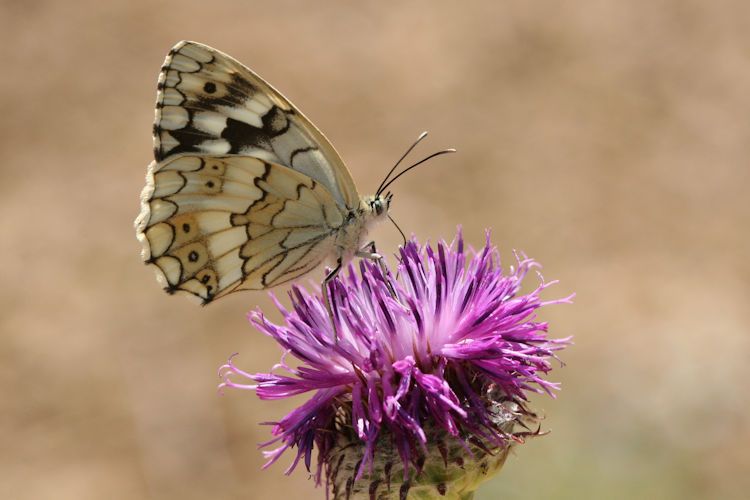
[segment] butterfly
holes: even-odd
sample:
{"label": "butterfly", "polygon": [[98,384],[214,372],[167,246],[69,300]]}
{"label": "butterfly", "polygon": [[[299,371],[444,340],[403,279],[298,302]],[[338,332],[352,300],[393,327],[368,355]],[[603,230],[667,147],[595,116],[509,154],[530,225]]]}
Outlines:
{"label": "butterfly", "polygon": [[365,245],[367,231],[387,217],[392,195],[384,192],[385,180],[375,195],[361,197],[346,166],[329,141],[293,104],[248,68],[226,54],[197,42],[181,41],[169,52],[159,74],[155,120],[153,128],[154,161],[148,166],[146,185],[141,194],[141,211],[134,223],[145,263],[153,266],[167,293],[186,292],[200,298],[204,304],[237,290],[262,290],[299,278],[333,257],[335,264],[322,285],[328,313],[332,314],[325,286],[353,256],[381,260],[373,244]]}

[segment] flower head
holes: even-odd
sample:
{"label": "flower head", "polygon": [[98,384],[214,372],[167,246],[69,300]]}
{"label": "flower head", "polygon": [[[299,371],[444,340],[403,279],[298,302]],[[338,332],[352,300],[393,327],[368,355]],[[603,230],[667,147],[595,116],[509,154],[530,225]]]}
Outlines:
{"label": "flower head", "polygon": [[[544,379],[556,350],[562,349],[569,339],[550,340],[546,337],[547,323],[535,321],[537,308],[547,304],[569,302],[571,297],[544,302],[539,293],[551,284],[543,282],[529,294],[520,294],[522,280],[538,263],[521,255],[507,275],[501,270],[498,253],[488,240],[481,250],[466,249],[460,233],[451,244],[421,245],[413,239],[399,250],[396,278],[389,269],[384,275],[377,263],[360,260],[358,274],[351,264],[341,279],[333,280],[329,287],[338,334],[337,339],[322,298],[296,286],[290,291],[293,307],[290,312],[276,302],[285,319],[285,325],[270,323],[260,311],[249,313],[249,319],[258,329],[275,339],[285,351],[279,366],[288,373],[245,373],[231,362],[222,367],[223,386],[253,389],[261,399],[278,399],[313,391],[309,400],[274,424],[275,438],[263,446],[280,443],[276,450],[265,452],[271,464],[288,448],[298,448],[289,473],[302,458],[310,471],[313,447],[319,449],[316,476],[320,482],[324,468],[335,493],[366,476],[391,483],[394,462],[406,482],[430,469],[431,457],[449,466],[453,446],[467,456],[496,456],[501,467],[510,445],[539,430],[529,428],[538,421],[525,403],[528,391],[551,394],[557,385]],[[295,369],[284,361],[289,353],[301,362]],[[345,450],[355,450],[355,459],[344,457]],[[249,385],[236,382],[237,376],[253,381]],[[349,471],[347,476],[337,476],[343,465]]]}

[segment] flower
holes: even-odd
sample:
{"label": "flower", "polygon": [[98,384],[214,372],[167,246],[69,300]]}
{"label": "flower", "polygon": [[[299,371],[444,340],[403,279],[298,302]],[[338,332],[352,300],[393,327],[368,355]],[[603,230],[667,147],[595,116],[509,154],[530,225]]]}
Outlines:
{"label": "flower", "polygon": [[[396,278],[386,266],[384,272],[376,262],[360,260],[358,274],[352,265],[328,286],[334,313],[330,319],[321,297],[295,285],[290,292],[293,307],[290,312],[273,297],[285,320],[284,326],[272,323],[258,310],[247,315],[259,330],[275,339],[284,351],[281,361],[270,373],[247,373],[236,366],[232,358],[219,371],[224,380],[221,386],[254,390],[261,399],[280,399],[313,391],[309,400],[272,425],[275,438],[261,446],[280,444],[276,449],[264,452],[271,465],[289,448],[297,447],[297,455],[286,473],[290,473],[302,458],[310,471],[313,448],[317,447],[318,459],[315,475],[320,485],[323,473],[336,498],[359,498],[353,493],[362,492],[362,498],[376,498],[374,492],[395,490],[393,499],[413,489],[409,498],[434,498],[414,495],[425,483],[443,499],[448,491],[473,491],[478,482],[462,483],[479,466],[485,475],[500,469],[511,445],[539,432],[537,416],[527,407],[527,392],[552,394],[559,386],[542,378],[550,369],[554,352],[569,344],[569,339],[547,339],[547,323],[535,321],[538,307],[571,301],[572,297],[542,302],[540,292],[555,282],[542,282],[529,294],[520,294],[521,284],[530,270],[540,266],[533,260],[516,253],[516,265],[505,275],[488,233],[485,246],[481,250],[465,249],[461,232],[450,245],[441,241],[436,248],[412,240],[399,249]],[[297,368],[288,365],[284,359],[290,354],[300,362]],[[250,383],[237,383],[238,377]],[[338,338],[330,321],[334,320]],[[273,373],[280,368],[288,373]]]}

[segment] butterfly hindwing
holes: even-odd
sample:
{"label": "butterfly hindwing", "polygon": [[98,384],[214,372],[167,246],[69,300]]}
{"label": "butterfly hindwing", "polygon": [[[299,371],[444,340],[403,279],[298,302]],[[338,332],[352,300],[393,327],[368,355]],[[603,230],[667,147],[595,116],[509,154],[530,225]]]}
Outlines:
{"label": "butterfly hindwing", "polygon": [[136,223],[146,262],[153,264],[160,270],[160,278],[168,292],[183,290],[198,296],[207,302],[236,289],[265,289],[301,276],[314,268],[331,252],[336,230],[343,222],[343,214],[327,189],[313,179],[282,165],[248,156],[226,155],[209,156],[184,153],[151,164],[142,198],[142,211]]}
{"label": "butterfly hindwing", "polygon": [[160,162],[180,153],[215,155],[236,154],[255,157],[289,167],[315,180],[327,188],[336,202],[343,208],[358,207],[359,197],[354,182],[339,155],[320,131],[282,95],[249,69],[231,57],[207,46],[195,42],[183,41],[176,45],[167,57],[159,77],[156,116],[154,126],[154,149],[156,161]]}

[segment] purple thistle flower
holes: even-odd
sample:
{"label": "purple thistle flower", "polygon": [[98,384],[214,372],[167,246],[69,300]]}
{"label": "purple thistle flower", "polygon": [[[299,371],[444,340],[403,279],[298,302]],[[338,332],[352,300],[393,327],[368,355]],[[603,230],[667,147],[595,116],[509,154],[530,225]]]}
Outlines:
{"label": "purple thistle flower", "polygon": [[[570,339],[551,340],[546,338],[547,323],[535,321],[537,308],[550,304],[569,302],[572,297],[549,301],[540,300],[540,292],[555,282],[543,282],[531,293],[519,295],[523,278],[539,264],[521,254],[507,276],[500,267],[499,255],[488,239],[481,251],[465,250],[461,232],[450,245],[440,241],[436,249],[413,240],[400,249],[397,278],[389,270],[385,277],[376,263],[361,260],[357,274],[352,266],[329,286],[338,336],[337,340],[322,299],[294,285],[290,293],[294,310],[288,311],[273,297],[287,324],[271,324],[259,310],[247,316],[258,329],[275,339],[285,351],[278,367],[289,374],[243,372],[231,360],[219,370],[225,381],[220,385],[255,390],[261,399],[278,399],[313,391],[311,399],[272,425],[275,438],[262,446],[280,443],[278,448],[265,452],[269,466],[289,448],[297,447],[297,456],[286,473],[291,473],[301,458],[310,471],[313,447],[319,449],[316,476],[319,484],[324,471],[336,498],[350,498],[359,480],[369,478],[363,490],[371,495],[402,480],[395,471],[404,472],[399,495],[416,487],[416,476],[430,475],[436,463],[455,464],[467,475],[466,459],[495,457],[494,469],[499,470],[511,445],[539,432],[537,416],[525,406],[527,391],[552,394],[559,386],[542,378],[551,369],[550,360]],[[284,360],[289,353],[301,362],[298,368],[289,367]],[[444,479],[434,483],[441,496],[447,487]],[[243,385],[235,381],[238,376],[251,382]]]}

